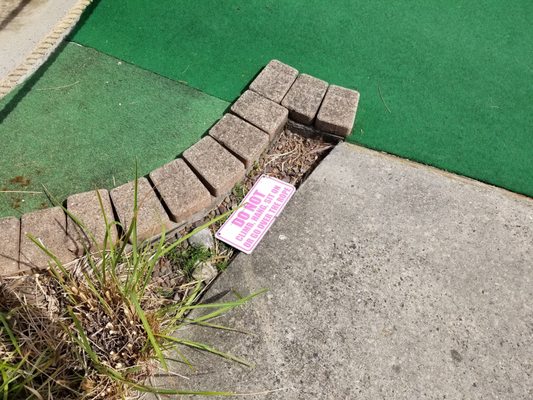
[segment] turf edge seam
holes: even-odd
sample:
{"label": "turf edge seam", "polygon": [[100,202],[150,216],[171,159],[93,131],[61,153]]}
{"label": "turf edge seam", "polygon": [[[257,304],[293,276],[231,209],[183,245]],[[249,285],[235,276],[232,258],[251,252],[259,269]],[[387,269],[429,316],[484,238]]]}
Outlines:
{"label": "turf edge seam", "polygon": [[[354,125],[359,99],[359,92],[327,83],[299,72],[295,69],[277,60],[272,60],[235,102],[230,109],[209,131],[203,138],[184,152],[182,157],[165,164],[138,180],[138,211],[139,241],[155,241],[164,232],[169,238],[183,227],[206,216],[224,200],[238,182],[242,181],[254,164],[273,144],[286,126],[305,136],[319,136],[330,142],[339,143],[350,134]],[[89,239],[59,206],[24,214],[20,219],[11,217],[0,219],[0,276],[8,277],[48,268],[49,256],[38,249],[27,235],[33,235],[65,264],[73,263],[86,252],[100,251],[105,241],[105,225],[116,222],[119,228],[126,229],[133,216],[135,182],[130,182],[109,191],[104,189],[71,195],[66,200],[67,211],[76,217],[91,234]],[[119,241],[119,233],[113,226],[113,241]]]}

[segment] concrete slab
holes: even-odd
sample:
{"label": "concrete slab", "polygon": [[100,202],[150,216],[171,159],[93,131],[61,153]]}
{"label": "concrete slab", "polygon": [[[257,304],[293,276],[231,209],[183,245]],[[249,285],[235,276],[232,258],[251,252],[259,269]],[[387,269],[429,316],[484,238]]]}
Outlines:
{"label": "concrete slab", "polygon": [[533,283],[533,201],[495,188],[348,144],[340,144],[304,183],[252,256],[240,255],[206,295],[209,299],[233,289],[242,295],[266,287],[270,293],[215,323],[245,329],[254,335],[244,335],[205,328],[191,328],[178,333],[243,357],[257,365],[250,369],[198,352],[186,352],[197,369],[193,374],[185,365],[174,369],[190,379],[168,377],[165,383],[173,387],[251,392],[284,389],[267,395],[251,395],[249,399],[531,399],[533,395],[533,368],[530,351],[533,347]]}
{"label": "concrete slab", "polygon": [[48,0],[44,1],[12,0],[3,0],[0,3],[0,53],[2,56],[0,59],[0,80],[6,77],[9,72],[13,70],[24,61],[26,57],[68,12],[72,7],[76,4],[77,0]]}

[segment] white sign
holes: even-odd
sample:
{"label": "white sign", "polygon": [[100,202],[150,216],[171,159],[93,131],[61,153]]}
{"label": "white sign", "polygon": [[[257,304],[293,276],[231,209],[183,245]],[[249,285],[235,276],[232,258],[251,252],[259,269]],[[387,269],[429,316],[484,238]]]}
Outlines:
{"label": "white sign", "polygon": [[296,190],[294,186],[290,184],[269,176],[263,174],[258,180],[243,200],[239,209],[235,211],[216,233],[216,238],[247,254],[252,252],[284,208]]}

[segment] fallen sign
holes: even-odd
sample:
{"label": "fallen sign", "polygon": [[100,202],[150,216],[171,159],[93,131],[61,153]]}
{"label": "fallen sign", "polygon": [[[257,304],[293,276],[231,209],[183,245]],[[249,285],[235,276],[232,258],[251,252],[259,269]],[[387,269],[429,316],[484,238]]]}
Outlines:
{"label": "fallen sign", "polygon": [[263,174],[254,185],[241,203],[239,208],[235,211],[216,233],[216,238],[249,255],[255,248],[280,214],[294,193],[296,189],[293,185]]}

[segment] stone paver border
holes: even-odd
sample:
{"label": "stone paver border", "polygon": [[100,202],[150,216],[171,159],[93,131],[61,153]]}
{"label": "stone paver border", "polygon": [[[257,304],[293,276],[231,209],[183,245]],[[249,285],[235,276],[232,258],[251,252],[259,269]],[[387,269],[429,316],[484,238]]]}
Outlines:
{"label": "stone paver border", "polygon": [[[233,105],[230,112],[223,116],[200,141],[185,151],[182,157],[170,162],[139,179],[138,200],[139,205],[138,224],[140,231],[139,240],[154,240],[163,229],[170,235],[178,229],[205,216],[222,201],[275,140],[286,127],[307,135],[320,135],[330,141],[340,141],[350,134],[354,124],[360,94],[353,90],[339,87],[305,74],[277,60],[272,60],[261,72]],[[0,276],[10,276],[48,267],[47,256],[25,236],[30,233],[45,245],[49,244],[56,251],[61,262],[68,263],[83,255],[85,248],[95,250],[103,246],[103,220],[100,201],[102,202],[108,222],[116,221],[127,228],[133,208],[133,181],[109,191],[102,189],[95,191],[71,195],[66,202],[66,209],[78,218],[90,229],[98,244],[90,244],[71,219],[60,207],[37,211],[23,215],[21,219],[11,217],[0,219]],[[113,232],[112,239],[118,240],[120,232]]]}

